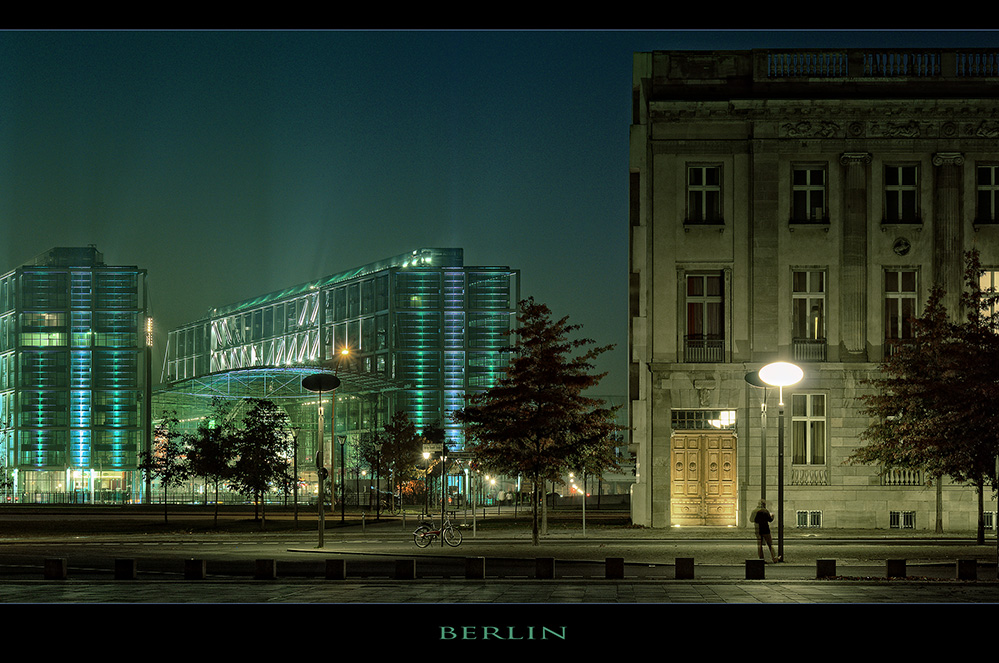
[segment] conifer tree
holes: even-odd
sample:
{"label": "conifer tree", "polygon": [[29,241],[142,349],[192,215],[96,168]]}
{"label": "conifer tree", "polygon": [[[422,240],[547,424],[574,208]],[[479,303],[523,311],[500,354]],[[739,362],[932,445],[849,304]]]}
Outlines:
{"label": "conifer tree", "polygon": [[532,542],[539,543],[539,508],[544,481],[560,481],[565,472],[579,466],[589,458],[607,459],[606,448],[612,446],[613,434],[620,428],[613,422],[615,408],[607,408],[601,400],[584,395],[584,391],[596,385],[606,374],[594,374],[594,359],[614,346],[596,346],[590,338],[569,339],[581,326],[568,323],[567,316],[553,322],[550,308],[529,298],[518,303],[518,326],[512,331],[515,341],[508,351],[512,354],[506,375],[492,387],[471,397],[467,405],[451,416],[465,428],[480,467],[529,479],[532,487]]}

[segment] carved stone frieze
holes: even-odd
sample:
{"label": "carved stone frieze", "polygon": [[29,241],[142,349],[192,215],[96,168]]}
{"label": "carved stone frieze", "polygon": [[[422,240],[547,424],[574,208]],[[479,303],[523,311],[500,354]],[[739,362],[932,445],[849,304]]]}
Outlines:
{"label": "carved stone frieze", "polygon": [[871,123],[868,129],[869,135],[877,137],[892,137],[915,138],[919,137],[925,132],[921,131],[920,124],[914,120],[906,122],[875,122]]}
{"label": "carved stone frieze", "polygon": [[799,138],[829,138],[837,136],[841,134],[841,130],[839,125],[833,122],[825,121],[814,122],[810,121],[801,121],[792,123],[790,122],[782,124],[780,128],[780,135],[784,137]]}

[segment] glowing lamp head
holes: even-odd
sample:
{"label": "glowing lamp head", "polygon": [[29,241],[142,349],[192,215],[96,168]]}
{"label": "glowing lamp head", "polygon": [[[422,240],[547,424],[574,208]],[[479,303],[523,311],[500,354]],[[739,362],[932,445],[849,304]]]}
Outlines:
{"label": "glowing lamp head", "polygon": [[776,362],[767,365],[760,369],[759,374],[760,379],[767,384],[779,387],[779,397],[780,405],[783,406],[783,387],[793,385],[799,382],[803,376],[803,372],[801,368],[793,364],[786,362]]}
{"label": "glowing lamp head", "polygon": [[788,386],[798,383],[803,378],[803,372],[801,368],[793,364],[786,362],[777,362],[767,365],[760,369],[759,374],[761,380],[769,385],[781,387]]}

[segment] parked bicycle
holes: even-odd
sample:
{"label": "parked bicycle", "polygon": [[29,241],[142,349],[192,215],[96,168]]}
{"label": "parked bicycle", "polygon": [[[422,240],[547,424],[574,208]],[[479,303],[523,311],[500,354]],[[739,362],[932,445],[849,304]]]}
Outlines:
{"label": "parked bicycle", "polygon": [[442,537],[444,542],[453,547],[460,545],[462,541],[461,531],[454,527],[449,516],[444,519],[441,528],[434,529],[432,523],[426,522],[422,523],[414,532],[414,541],[417,546],[421,548],[427,547],[431,543],[438,537]]}

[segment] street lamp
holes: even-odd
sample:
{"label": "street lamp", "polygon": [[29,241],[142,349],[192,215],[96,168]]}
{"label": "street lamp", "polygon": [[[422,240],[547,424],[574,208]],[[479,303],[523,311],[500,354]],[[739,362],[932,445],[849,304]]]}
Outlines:
{"label": "street lamp", "polygon": [[[324,547],[324,532],[325,528],[324,515],[324,490],[325,474],[329,474],[324,462],[324,416],[322,402],[322,392],[334,392],[341,382],[337,375],[339,367],[339,358],[333,374],[325,373],[314,373],[302,379],[301,385],[309,391],[318,393],[318,410],[317,414],[318,422],[318,450],[315,456],[319,481],[318,492],[318,517],[319,525],[318,548]],[[340,354],[340,358],[346,357],[350,351],[345,347]],[[335,392],[331,404],[335,409]],[[331,417],[331,421],[335,429],[335,418]],[[333,459],[333,450],[331,445],[331,462]]]}
{"label": "street lamp", "polygon": [[783,494],[784,486],[784,416],[783,387],[796,384],[803,378],[803,372],[801,368],[788,362],[776,362],[767,365],[760,369],[759,376],[762,381],[768,384],[779,388],[778,473],[778,559],[783,562],[783,532],[784,520],[783,516],[784,498]]}
{"label": "street lamp", "polygon": [[431,455],[429,451],[423,451],[423,457],[425,462],[424,485],[425,500],[424,511],[425,516],[429,515],[429,487],[428,483],[429,467],[429,459]]}
{"label": "street lamp", "polygon": [[761,418],[760,479],[761,484],[760,491],[760,500],[766,500],[767,471],[766,460],[767,438],[767,420],[766,416],[767,402],[767,384],[760,379],[759,371],[750,372],[745,375],[745,381],[755,387],[762,389],[761,408]]}
{"label": "street lamp", "polygon": [[302,386],[309,391],[317,392],[319,397],[318,402],[317,424],[318,430],[318,450],[315,457],[316,461],[318,478],[318,517],[319,525],[318,548],[324,547],[324,532],[325,528],[324,517],[324,486],[326,470],[323,455],[324,417],[322,403],[322,392],[333,392],[340,384],[340,379],[334,375],[326,373],[317,373],[305,377],[302,381]]}

